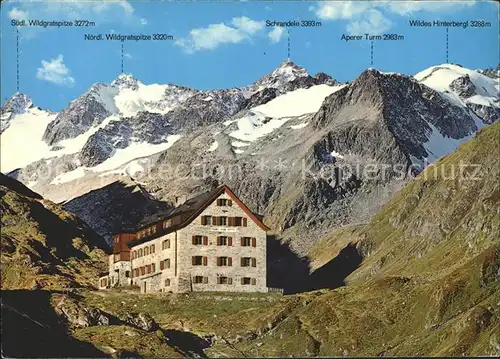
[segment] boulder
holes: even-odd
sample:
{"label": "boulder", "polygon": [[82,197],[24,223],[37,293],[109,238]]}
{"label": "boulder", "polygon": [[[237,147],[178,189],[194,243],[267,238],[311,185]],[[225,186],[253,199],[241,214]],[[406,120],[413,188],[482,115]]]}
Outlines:
{"label": "boulder", "polygon": [[143,330],[148,332],[152,332],[156,331],[159,327],[158,325],[150,315],[146,313],[129,313],[121,320],[125,323]]}

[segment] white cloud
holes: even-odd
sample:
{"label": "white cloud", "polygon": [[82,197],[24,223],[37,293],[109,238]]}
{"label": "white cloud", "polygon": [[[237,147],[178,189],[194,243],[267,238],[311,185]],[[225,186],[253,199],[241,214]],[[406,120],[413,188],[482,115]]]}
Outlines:
{"label": "white cloud", "polygon": [[191,30],[187,38],[182,38],[176,41],[175,44],[184,48],[186,52],[191,53],[202,50],[212,50],[223,44],[236,44],[249,39],[254,35],[263,29],[265,25],[265,21],[256,21],[246,17],[238,17],[231,20],[231,27],[223,23],[215,24],[211,24],[204,28],[195,28]]}
{"label": "white cloud", "polygon": [[18,8],[14,8],[8,12],[8,16],[10,19],[21,20],[27,20],[29,15],[27,11],[22,10]]}
{"label": "white cloud", "polygon": [[433,12],[456,11],[462,10],[464,8],[473,6],[476,4],[476,0],[468,1],[458,1],[443,0],[434,2],[399,1],[387,2],[385,5],[390,11],[400,15],[408,15],[417,12],[425,11],[426,12]]}
{"label": "white cloud", "polygon": [[141,17],[140,22],[142,25],[147,25],[148,23],[147,19],[143,18],[142,19]]}
{"label": "white cloud", "polygon": [[389,30],[392,26],[392,22],[384,14],[390,14],[404,16],[419,12],[449,12],[458,11],[466,7],[473,6],[476,2],[475,0],[458,2],[450,0],[442,0],[433,2],[427,1],[354,1],[332,2],[322,2],[317,5],[309,8],[319,18],[326,21],[331,20],[340,20],[349,21],[346,26],[346,30],[352,34],[357,34],[366,33],[377,34]]}
{"label": "white cloud", "polygon": [[285,29],[282,27],[274,27],[274,29],[268,33],[268,36],[271,42],[272,43],[276,43],[280,42],[285,32]]}
{"label": "white cloud", "polygon": [[125,58],[132,59],[132,55],[129,53],[125,53],[123,54]]}
{"label": "white cloud", "polygon": [[361,13],[371,6],[369,2],[357,2],[347,1],[345,2],[324,2],[320,3],[318,7],[311,6],[310,10],[315,12],[315,13],[320,19],[327,20],[346,19],[350,19],[357,15]]}
{"label": "white cloud", "polygon": [[392,24],[390,20],[383,16],[381,12],[377,10],[371,9],[364,15],[364,19],[352,22],[347,25],[346,30],[351,34],[363,34],[368,33],[374,35],[383,33],[391,28]]}
{"label": "white cloud", "polygon": [[56,58],[49,61],[41,60],[42,67],[38,68],[36,76],[38,79],[48,81],[60,85],[69,86],[73,86],[75,82],[74,78],[70,76],[70,71],[67,67],[63,62],[63,57],[60,53]]}
{"label": "white cloud", "polygon": [[244,16],[243,17],[233,18],[231,22],[238,29],[243,32],[247,33],[251,35],[264,28],[265,24],[264,21],[256,21]]}

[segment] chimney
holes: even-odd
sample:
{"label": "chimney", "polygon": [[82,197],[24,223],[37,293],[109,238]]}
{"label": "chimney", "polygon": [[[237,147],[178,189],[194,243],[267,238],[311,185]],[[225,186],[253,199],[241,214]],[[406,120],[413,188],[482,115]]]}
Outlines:
{"label": "chimney", "polygon": [[186,202],[186,195],[182,195],[180,196],[176,196],[175,199],[175,205],[176,207],[179,206],[185,202]]}

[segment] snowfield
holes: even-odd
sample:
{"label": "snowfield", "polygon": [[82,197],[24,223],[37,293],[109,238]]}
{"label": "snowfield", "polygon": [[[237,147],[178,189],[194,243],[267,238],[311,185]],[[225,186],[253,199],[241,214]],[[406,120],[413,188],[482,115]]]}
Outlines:
{"label": "snowfield", "polygon": [[0,165],[1,172],[6,173],[19,168],[24,167],[42,158],[50,153],[50,147],[41,139],[47,126],[57,115],[34,108],[23,113],[15,115],[8,128],[1,134],[0,149],[1,158]]}
{"label": "snowfield", "polygon": [[[299,89],[277,97],[263,105],[257,106],[248,111],[246,115],[240,119],[236,120],[238,129],[229,133],[232,138],[242,141],[248,142],[252,142],[272,132],[291,119],[297,117],[308,114],[317,112],[327,96],[343,88],[345,85],[334,86],[322,85],[317,85],[306,89]],[[226,121],[224,125],[230,125],[235,121]],[[232,146],[241,147],[237,145]]]}
{"label": "snowfield", "polygon": [[[479,73],[456,65],[448,64],[443,64],[438,66],[434,66],[416,74],[413,77],[423,84],[441,93],[449,99],[452,103],[462,106],[466,106],[466,102],[481,104],[485,106],[497,106],[499,90],[497,81]],[[450,87],[451,83],[458,78],[468,75],[476,90],[477,94],[466,100],[459,97]]]}

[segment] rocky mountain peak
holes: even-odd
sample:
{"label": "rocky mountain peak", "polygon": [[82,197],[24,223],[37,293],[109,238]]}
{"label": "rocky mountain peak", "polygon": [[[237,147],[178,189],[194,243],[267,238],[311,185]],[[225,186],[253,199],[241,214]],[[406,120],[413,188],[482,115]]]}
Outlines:
{"label": "rocky mountain peak", "polygon": [[111,85],[120,89],[123,89],[127,88],[132,90],[136,90],[138,87],[139,81],[132,76],[132,74],[121,74],[113,81],[112,81]]}
{"label": "rocky mountain peak", "polygon": [[10,112],[16,114],[20,114],[25,112],[29,108],[33,105],[31,99],[26,95],[22,93],[17,92],[6,102],[2,109],[2,113]]}
{"label": "rocky mountain peak", "polygon": [[284,60],[277,68],[254,83],[254,87],[255,86],[261,89],[264,88],[275,88],[281,91],[285,88],[287,84],[297,79],[309,76],[307,70],[297,65],[293,62],[289,60]]}

